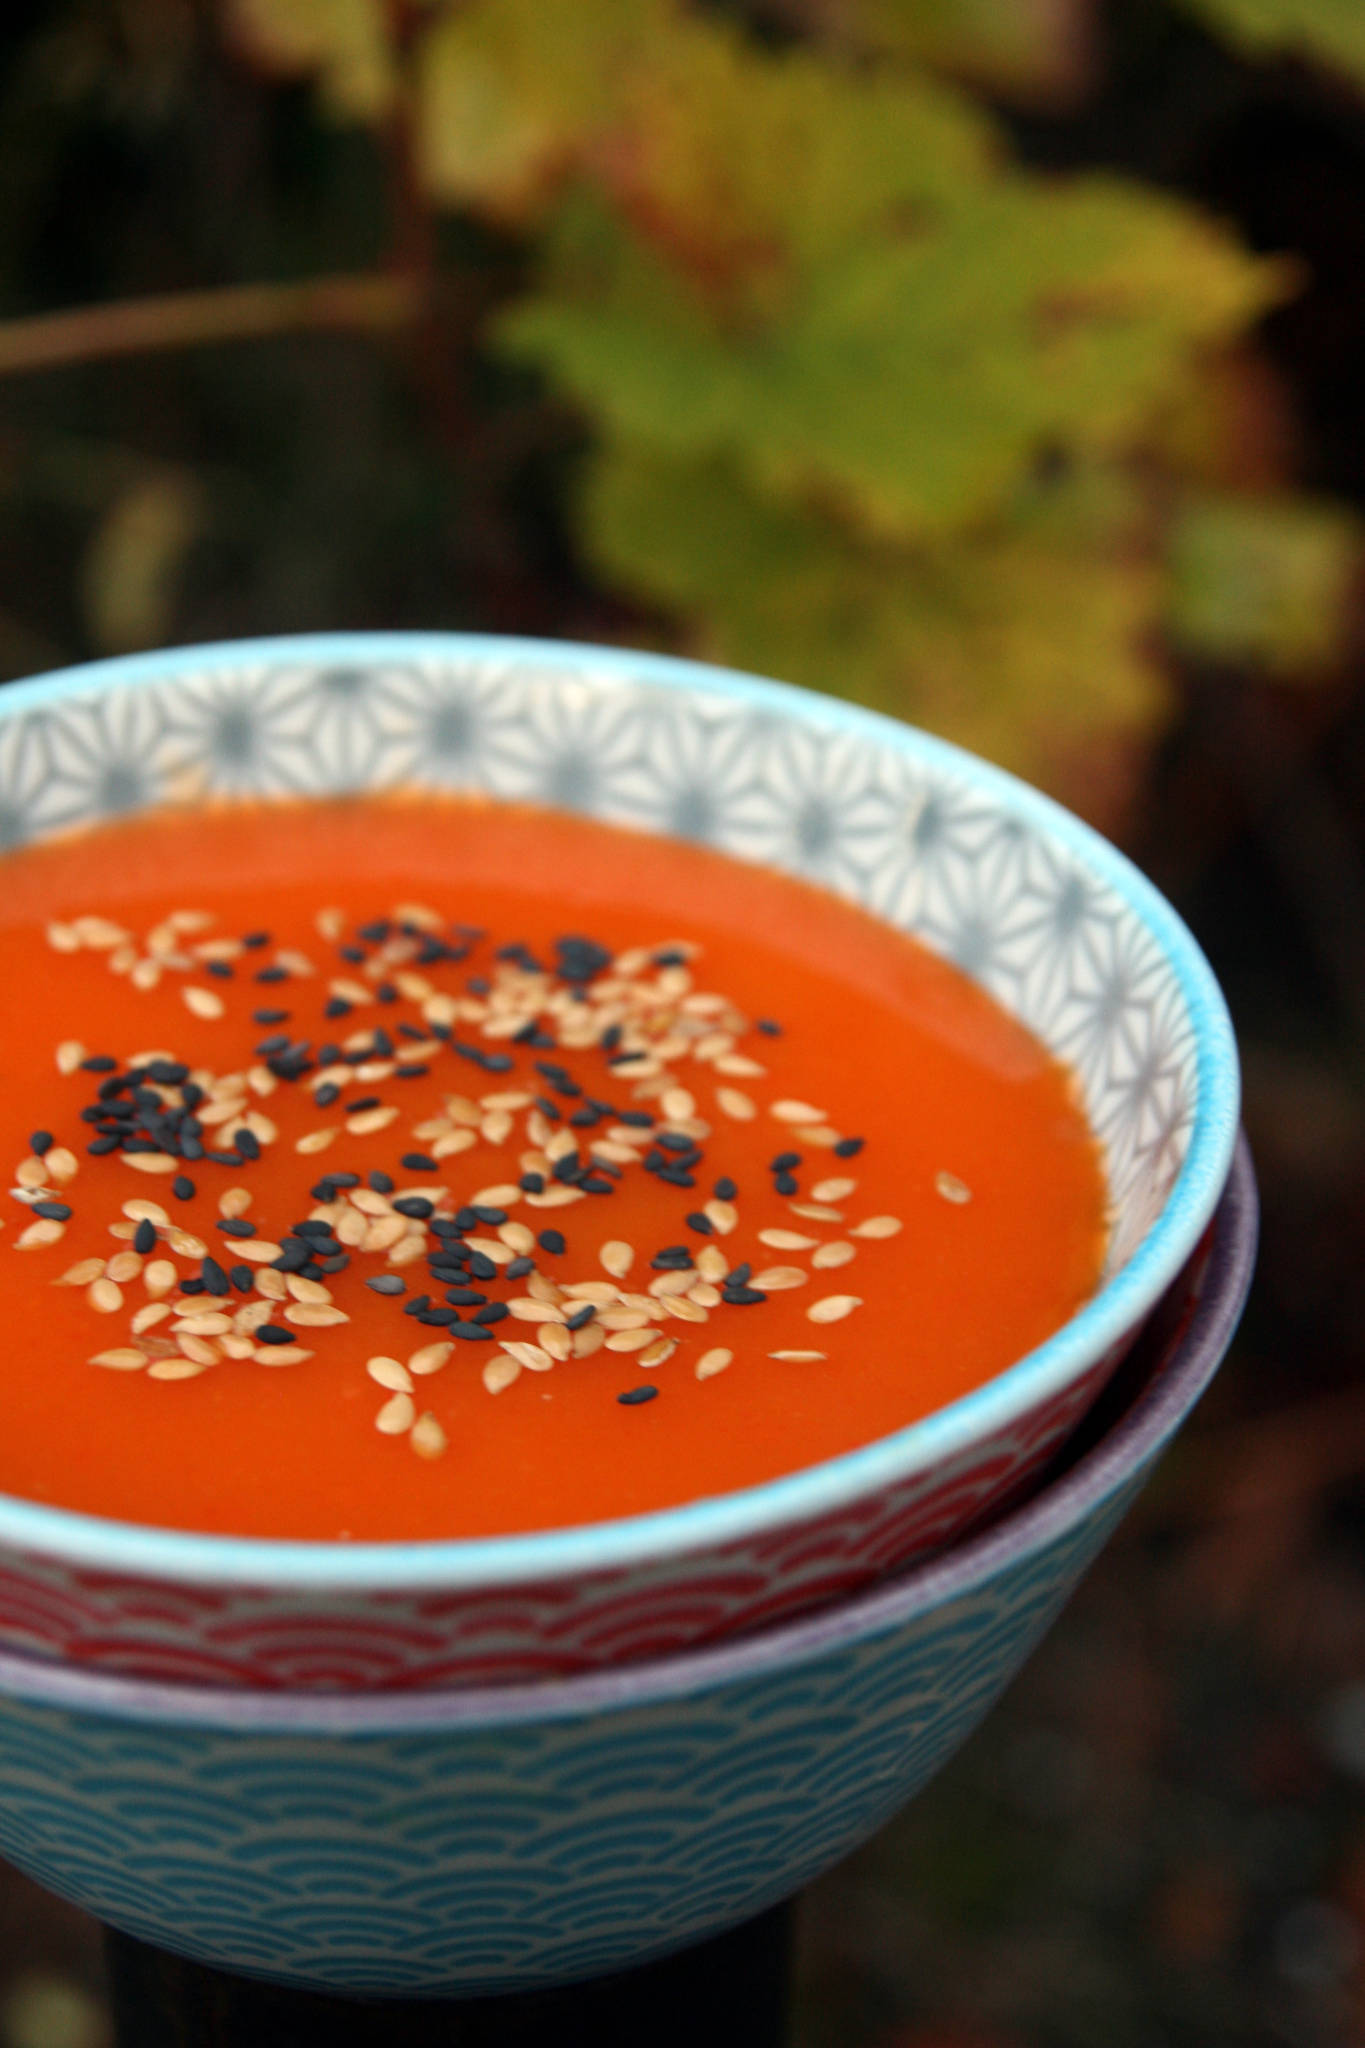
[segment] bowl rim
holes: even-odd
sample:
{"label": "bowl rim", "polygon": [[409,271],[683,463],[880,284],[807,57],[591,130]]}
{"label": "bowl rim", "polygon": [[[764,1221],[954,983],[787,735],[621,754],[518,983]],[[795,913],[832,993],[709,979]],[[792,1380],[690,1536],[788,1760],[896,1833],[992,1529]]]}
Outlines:
{"label": "bowl rim", "polygon": [[823,1517],[964,1452],[1063,1389],[1139,1323],[1181,1268],[1216,1207],[1230,1169],[1240,1106],[1239,1056],[1225,1001],[1203,952],[1173,907],[1124,854],[1064,807],[1018,778],[946,740],[862,706],[740,671],[653,652],[514,636],[423,631],[311,633],[191,645],[91,662],[5,685],[0,692],[0,721],[64,701],[141,685],[171,684],[215,668],[246,670],[284,664],[416,661],[534,662],[541,671],[590,672],[728,699],[806,725],[822,722],[973,787],[1055,843],[1122,899],[1157,942],[1180,987],[1194,1035],[1196,1102],[1187,1154],[1161,1212],[1122,1269],[1044,1342],[959,1399],[871,1443],[759,1484],[649,1513],[554,1529],[488,1537],[350,1543],[205,1534],[100,1517],[0,1494],[0,1544],[98,1572],[156,1577],[173,1583],[268,1588],[278,1593],[460,1592],[620,1572],[735,1544]]}
{"label": "bowl rim", "polygon": [[1154,1463],[1207,1389],[1232,1340],[1250,1289],[1258,1241],[1259,1202],[1246,1136],[1239,1134],[1232,1168],[1215,1216],[1209,1260],[1198,1286],[1191,1318],[1159,1370],[1092,1447],[1058,1478],[983,1533],[867,1592],[736,1640],[616,1668],[512,1685],[343,1693],[248,1691],[135,1678],[0,1651],[0,1698],[119,1718],[230,1732],[259,1731],[333,1738],[502,1727],[648,1708],[767,1677],[902,1629],[920,1616],[977,1592],[1013,1566],[1065,1538]]}

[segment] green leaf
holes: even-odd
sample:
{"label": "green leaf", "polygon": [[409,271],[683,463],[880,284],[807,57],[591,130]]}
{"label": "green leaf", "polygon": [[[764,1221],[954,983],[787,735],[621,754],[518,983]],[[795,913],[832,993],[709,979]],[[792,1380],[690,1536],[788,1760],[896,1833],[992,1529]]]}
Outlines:
{"label": "green leaf", "polygon": [[251,57],[275,73],[303,77],[316,76],[324,106],[335,120],[372,123],[382,120],[392,104],[395,80],[383,0],[230,0],[226,11],[228,35]]}
{"label": "green leaf", "polygon": [[1251,499],[1212,494],[1189,498],[1174,518],[1168,540],[1169,588],[1167,619],[1173,639],[1186,650],[1207,660],[1259,666],[1281,676],[1311,676],[1340,658],[1349,602],[1360,571],[1365,528],[1354,515],[1339,506],[1297,498]]}
{"label": "green leaf", "polygon": [[944,69],[1009,95],[1033,98],[1075,88],[1090,50],[1093,9],[1086,0],[853,0],[843,18],[845,29],[863,45],[891,57]]}
{"label": "green leaf", "polygon": [[755,330],[728,328],[694,287],[608,215],[579,212],[554,247],[544,291],[513,309],[499,325],[503,345],[538,362],[616,437],[735,463],[760,490],[833,494],[857,521],[889,538],[924,537],[975,523],[999,505],[1045,448],[1109,452],[1132,444],[1196,348],[1231,335],[1279,290],[1281,272],[1246,257],[1191,210],[1104,177],[1056,183],[1015,175],[966,196],[916,233],[871,236],[809,267],[791,317]]}
{"label": "green leaf", "polygon": [[1272,56],[1290,51],[1352,73],[1358,82],[1365,80],[1365,9],[1358,0],[1185,0],[1185,4],[1212,28],[1254,56]]}
{"label": "green leaf", "polygon": [[765,503],[726,465],[678,463],[614,445],[602,451],[590,473],[584,504],[586,538],[596,565],[619,586],[682,614],[697,652],[874,705],[921,722],[1026,773],[1045,776],[1059,744],[1093,735],[1146,731],[1159,719],[1166,698],[1163,680],[1145,651],[1145,631],[1156,599],[1156,574],[1136,542],[1137,508],[1118,474],[1096,474],[1031,485],[1009,523],[969,541],[918,549],[871,546],[817,509]]}

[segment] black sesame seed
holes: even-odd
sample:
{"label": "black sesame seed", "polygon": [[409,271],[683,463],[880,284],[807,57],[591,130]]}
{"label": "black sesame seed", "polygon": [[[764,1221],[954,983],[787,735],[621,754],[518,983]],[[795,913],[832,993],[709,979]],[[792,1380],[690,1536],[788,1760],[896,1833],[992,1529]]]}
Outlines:
{"label": "black sesame seed", "polygon": [[331,1275],[347,1269],[350,1263],[349,1253],[338,1251],[319,1259],[315,1262],[321,1269],[324,1275]]}
{"label": "black sesame seed", "polygon": [[726,1176],[716,1181],[713,1191],[716,1198],[732,1203],[737,1197],[738,1189],[734,1180]]}
{"label": "black sesame seed", "polygon": [[571,1332],[582,1328],[593,1319],[596,1313],[596,1306],[591,1302],[585,1304],[565,1319],[564,1327]]}
{"label": "black sesame seed", "polygon": [[429,1066],[424,1064],[400,1063],[396,1068],[392,1078],[401,1080],[405,1080],[424,1077],[429,1074],[431,1070]]}
{"label": "black sesame seed", "polygon": [[642,1384],[618,1394],[616,1398],[620,1405],[641,1405],[656,1398],[660,1389],[654,1384]]}
{"label": "black sesame seed", "polygon": [[396,1296],[404,1293],[406,1284],[398,1274],[382,1274],[366,1280],[365,1285],[378,1294],[386,1296]]}
{"label": "black sesame seed", "polygon": [[759,1289],[746,1285],[737,1286],[726,1284],[721,1289],[723,1301],[730,1305],[747,1305],[765,1302],[769,1297]]}
{"label": "black sesame seed", "polygon": [[257,1341],[268,1346],[279,1346],[297,1342],[296,1336],[293,1331],[271,1323],[265,1323],[255,1333]]}
{"label": "black sesame seed", "polygon": [[229,1283],[227,1274],[221,1265],[210,1255],[202,1259],[200,1275],[208,1292],[217,1296],[225,1295],[229,1290]]}
{"label": "black sesame seed", "polygon": [[458,1322],[456,1311],[447,1307],[429,1307],[415,1312],[417,1321],[427,1326],[450,1328]]}
{"label": "black sesame seed", "polygon": [[402,1155],[400,1163],[405,1170],[421,1172],[434,1172],[439,1170],[437,1161],[428,1155],[420,1152],[410,1152]]}
{"label": "black sesame seed", "polygon": [[348,1114],[362,1113],[381,1105],[381,1098],[372,1095],[359,1098],[347,1104],[346,1109]]}
{"label": "black sesame seed", "polygon": [[[491,1341],[493,1333],[478,1321],[462,1322],[455,1318],[449,1326],[453,1336],[470,1341]],[[455,1312],[448,1311],[453,1316]]]}
{"label": "black sesame seed", "polygon": [[227,979],[234,978],[234,970],[231,964],[225,960],[211,960],[205,963],[205,970],[211,977]]}
{"label": "black sesame seed", "polygon": [[260,1143],[252,1132],[244,1129],[237,1132],[234,1142],[238,1153],[245,1160],[254,1161],[260,1158]]}
{"label": "black sesame seed", "polygon": [[132,1241],[132,1250],[140,1256],[148,1256],[155,1248],[158,1241],[156,1228],[150,1219],[144,1218],[138,1222]]}
{"label": "black sesame seed", "polygon": [[769,1163],[770,1172],[779,1173],[787,1172],[800,1166],[803,1161],[803,1155],[794,1151],[787,1151],[774,1156]]}
{"label": "black sesame seed", "polygon": [[381,1170],[375,1170],[368,1175],[368,1185],[371,1190],[383,1194],[391,1194],[396,1184],[391,1176]]}
{"label": "black sesame seed", "polygon": [[257,1233],[257,1225],[243,1218],[219,1218],[216,1227],[222,1233],[232,1238],[245,1239],[254,1237]]}
{"label": "black sesame seed", "polygon": [[489,1326],[507,1318],[511,1312],[505,1302],[493,1301],[476,1310],[474,1321]]}
{"label": "black sesame seed", "polygon": [[838,1141],[832,1149],[835,1156],[846,1159],[857,1156],[864,1147],[865,1141],[862,1137],[847,1137]]}
{"label": "black sesame seed", "polygon": [[756,1019],[756,1028],[762,1033],[768,1036],[780,1036],[783,1028],[778,1022],[768,1018]]}
{"label": "black sesame seed", "polygon": [[51,1149],[55,1141],[52,1133],[45,1130],[38,1130],[31,1133],[29,1141],[31,1150],[34,1155],[42,1157]]}
{"label": "black sesame seed", "polygon": [[465,1286],[456,1286],[447,1289],[445,1299],[451,1305],[458,1308],[482,1306],[488,1302],[489,1297],[481,1291]]}
{"label": "black sesame seed", "polygon": [[172,1183],[172,1193],[178,1200],[185,1201],[193,1199],[196,1192],[195,1183],[187,1176],[177,1175]]}
{"label": "black sesame seed", "polygon": [[254,978],[260,984],[275,984],[289,979],[287,970],[283,966],[273,965],[257,972]]}
{"label": "black sesame seed", "polygon": [[512,1260],[504,1269],[504,1279],[519,1279],[535,1270],[535,1262],[530,1256],[520,1255]]}
{"label": "black sesame seed", "polygon": [[500,1225],[508,1220],[507,1213],[504,1209],[492,1205],[474,1204],[475,1216],[481,1224],[492,1227]]}
{"label": "black sesame seed", "polygon": [[688,1227],[702,1235],[707,1236],[713,1234],[713,1225],[709,1217],[700,1211],[687,1213],[685,1220]]}
{"label": "black sesame seed", "polygon": [[566,1240],[560,1231],[550,1228],[538,1233],[537,1242],[541,1249],[554,1255],[562,1255],[566,1250]]}
{"label": "black sesame seed", "polygon": [[236,1264],[229,1268],[228,1276],[234,1290],[243,1294],[249,1294],[253,1290],[255,1282],[255,1273],[251,1266],[244,1264]]}
{"label": "black sesame seed", "polygon": [[479,1252],[473,1252],[469,1258],[468,1271],[473,1278],[481,1280],[492,1280],[498,1277],[498,1269],[493,1260]]}
{"label": "black sesame seed", "polygon": [[257,930],[243,936],[242,943],[245,948],[256,950],[268,945],[271,941],[271,934],[264,930]]}
{"label": "black sesame seed", "polygon": [[106,1135],[93,1139],[86,1147],[87,1154],[91,1156],[101,1156],[118,1149],[120,1139],[115,1135]]}
{"label": "black sesame seed", "polygon": [[408,1315],[417,1316],[432,1306],[430,1294],[425,1293],[411,1299],[405,1304],[403,1312]]}
{"label": "black sesame seed", "polygon": [[635,1110],[625,1109],[617,1112],[618,1121],[630,1127],[639,1128],[651,1128],[655,1120],[651,1113],[641,1110]]}
{"label": "black sesame seed", "polygon": [[44,1199],[31,1204],[31,1213],[40,1218],[63,1222],[69,1220],[74,1212],[68,1204],[54,1200]]}
{"label": "black sesame seed", "polygon": [[533,1193],[539,1193],[543,1191],[545,1183],[542,1175],[536,1172],[528,1172],[520,1176],[518,1185],[524,1192]]}
{"label": "black sesame seed", "polygon": [[422,1197],[403,1197],[394,1200],[392,1207],[395,1212],[406,1217],[424,1220],[432,1215],[435,1206],[430,1199]]}
{"label": "black sesame seed", "polygon": [[81,1069],[90,1073],[105,1074],[114,1072],[118,1066],[116,1060],[109,1056],[101,1055],[92,1055],[80,1062]]}
{"label": "black sesame seed", "polygon": [[774,1189],[778,1194],[789,1197],[796,1195],[799,1191],[799,1184],[795,1176],[787,1172],[783,1172],[774,1177]]}
{"label": "black sesame seed", "polygon": [[252,1011],[252,1021],[258,1025],[272,1025],[287,1022],[290,1016],[290,1011],[283,1009],[272,1009],[262,1008]]}
{"label": "black sesame seed", "polygon": [[205,1284],[201,1277],[189,1276],[180,1281],[180,1293],[187,1295],[199,1295],[206,1291]]}
{"label": "black sesame seed", "polygon": [[341,1091],[340,1086],[332,1081],[321,1085],[314,1093],[315,1106],[321,1109],[329,1107],[339,1099]]}

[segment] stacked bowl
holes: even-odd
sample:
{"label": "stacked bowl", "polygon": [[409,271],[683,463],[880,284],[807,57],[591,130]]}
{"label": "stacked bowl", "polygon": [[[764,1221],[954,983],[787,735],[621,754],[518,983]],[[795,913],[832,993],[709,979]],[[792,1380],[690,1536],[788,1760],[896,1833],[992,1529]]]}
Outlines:
{"label": "stacked bowl", "polygon": [[1100,1290],[1054,1337],[970,1396],[877,1443],[763,1486],[627,1521],[488,1540],[349,1545],[251,1541],[130,1527],[0,1498],[0,1846],[13,1862],[114,1925],[195,1958],[300,1984],[386,1993],[468,1993],[584,1977],[714,1933],[796,1889],[880,1823],[934,1771],[986,1710],[1113,1526],[1221,1359],[1249,1283],[1256,1206],[1246,1157],[1234,1160],[1238,1070],[1226,1014],[1206,964],[1170,909],[1114,850],[1041,796],[943,744],[855,708],[695,665],[617,651],[398,634],[250,643],[132,659],[9,688],[0,699],[0,823],[12,841],[161,801],[183,787],[265,794],[426,785],[550,803],[711,844],[818,880],[954,959],[1070,1067],[1107,1164],[1111,1247]]}

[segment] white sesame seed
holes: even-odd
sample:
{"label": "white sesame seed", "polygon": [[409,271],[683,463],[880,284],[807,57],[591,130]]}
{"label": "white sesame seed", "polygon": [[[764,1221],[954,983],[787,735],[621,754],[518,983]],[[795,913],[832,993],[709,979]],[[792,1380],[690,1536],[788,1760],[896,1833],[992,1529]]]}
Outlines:
{"label": "white sesame seed", "polygon": [[385,1129],[396,1120],[399,1114],[398,1107],[391,1105],[379,1105],[372,1109],[356,1113],[346,1118],[345,1127],[349,1135],[370,1135]]}
{"label": "white sesame seed", "polygon": [[89,1362],[95,1365],[118,1371],[132,1371],[141,1370],[149,1364],[146,1354],[130,1347],[118,1347],[92,1355]]}
{"label": "white sesame seed", "polygon": [[699,1380],[706,1380],[722,1372],[733,1362],[734,1352],[726,1347],[716,1347],[706,1351],[698,1358],[695,1368],[695,1377]]}
{"label": "white sesame seed", "polygon": [[775,1119],[785,1123],[823,1123],[825,1113],[807,1103],[793,1099],[782,1099],[770,1105],[769,1113]]}
{"label": "white sesame seed", "polygon": [[899,1233],[903,1226],[901,1220],[891,1215],[877,1215],[850,1227],[850,1236],[866,1239],[882,1239],[891,1237]]}
{"label": "white sesame seed", "polygon": [[940,1170],[935,1177],[936,1190],[945,1200],[958,1205],[967,1204],[972,1198],[972,1191],[959,1177],[945,1170]]}
{"label": "white sesame seed", "polygon": [[409,1393],[396,1391],[380,1409],[375,1418],[375,1427],[381,1434],[392,1435],[406,1434],[412,1426],[416,1416],[415,1405]]}
{"label": "white sesame seed", "polygon": [[85,1286],[102,1275],[104,1271],[104,1261],[96,1257],[91,1257],[77,1262],[70,1267],[51,1284],[59,1286]]}
{"label": "white sesame seed", "polygon": [[447,1438],[445,1432],[436,1418],[429,1410],[420,1416],[411,1429],[409,1440],[415,1454],[427,1460],[434,1460],[442,1456],[447,1448]]}
{"label": "white sesame seed", "polygon": [[786,1349],[769,1352],[768,1356],[776,1360],[795,1362],[816,1361],[825,1359],[827,1354],[819,1350]]}
{"label": "white sesame seed", "polygon": [[756,1106],[750,1097],[741,1090],[722,1086],[716,1090],[716,1101],[723,1113],[734,1121],[750,1121],[757,1115]]}
{"label": "white sesame seed", "polygon": [[448,1340],[435,1342],[420,1347],[411,1354],[407,1362],[408,1372],[417,1377],[431,1376],[440,1371],[448,1361],[454,1350],[454,1343]]}
{"label": "white sesame seed", "polygon": [[861,1298],[849,1295],[834,1295],[815,1301],[807,1310],[807,1319],[817,1323],[830,1323],[846,1319],[861,1303]]}
{"label": "white sesame seed", "polygon": [[599,1252],[599,1260],[604,1269],[616,1279],[624,1279],[631,1268],[635,1257],[634,1248],[627,1242],[620,1240],[609,1240],[602,1245]]}
{"label": "white sesame seed", "polygon": [[483,1384],[490,1394],[498,1394],[514,1383],[523,1368],[515,1357],[504,1355],[487,1362],[482,1369]]}
{"label": "white sesame seed", "polygon": [[92,1281],[86,1291],[86,1299],[90,1307],[101,1313],[114,1313],[123,1305],[123,1294],[119,1284],[105,1276]]}
{"label": "white sesame seed", "polygon": [[766,1268],[754,1275],[750,1284],[766,1293],[789,1290],[804,1285],[808,1277],[803,1268],[787,1265]]}
{"label": "white sesame seed", "polygon": [[221,997],[213,990],[197,985],[189,985],[182,988],[181,993],[183,1002],[193,1015],[206,1020],[220,1019],[225,1013],[225,1005]]}
{"label": "white sesame seed", "polygon": [[88,1055],[86,1046],[77,1040],[64,1040],[57,1046],[55,1058],[58,1069],[62,1074],[68,1075],[74,1073]]}
{"label": "white sesame seed", "polygon": [[811,1193],[814,1200],[823,1203],[838,1203],[856,1190],[857,1184],[856,1179],[841,1177],[824,1179],[813,1186]]}
{"label": "white sesame seed", "polygon": [[367,1360],[365,1368],[367,1374],[375,1383],[391,1392],[412,1393],[412,1380],[408,1370],[399,1360],[379,1354]]}
{"label": "white sesame seed", "polygon": [[295,1151],[303,1155],[312,1155],[328,1148],[334,1141],[338,1134],[338,1126],[318,1127],[295,1141]]}
{"label": "white sesame seed", "polygon": [[772,1250],[801,1251],[811,1249],[819,1242],[816,1238],[786,1229],[773,1227],[759,1230],[758,1241]]}
{"label": "white sesame seed", "polygon": [[856,1248],[850,1243],[840,1240],[833,1240],[818,1247],[812,1256],[811,1263],[814,1268],[821,1270],[835,1269],[849,1263],[856,1255]]}

